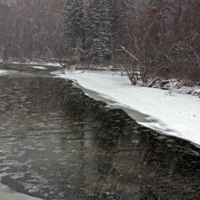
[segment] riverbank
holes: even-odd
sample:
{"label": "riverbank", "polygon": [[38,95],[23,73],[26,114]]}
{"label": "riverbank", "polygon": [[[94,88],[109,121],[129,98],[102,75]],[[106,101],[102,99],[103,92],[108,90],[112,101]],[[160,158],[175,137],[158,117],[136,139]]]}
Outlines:
{"label": "riverbank", "polygon": [[[200,99],[196,96],[190,95],[186,93],[194,94],[200,90],[198,87],[182,87],[179,89],[173,88],[171,91],[145,87],[136,86],[132,86],[130,82],[126,76],[120,76],[120,73],[111,71],[85,70],[66,70],[64,74],[61,72],[56,73],[60,77],[73,80],[82,87],[98,94],[102,98],[111,101],[110,106],[121,108],[127,112],[127,110],[131,110],[144,114],[147,120],[139,120],[131,115],[138,123],[155,130],[174,136],[185,139],[194,143],[200,145],[200,136],[199,132],[200,128]],[[43,69],[44,65],[37,63],[32,63],[34,68]],[[54,65],[56,67],[60,67],[58,63],[46,63],[45,67]],[[2,74],[7,71],[2,70]],[[88,91],[85,92],[87,95]]]}
{"label": "riverbank", "polygon": [[101,97],[112,100],[114,103],[111,104],[114,106],[120,106],[131,109],[135,110],[148,116],[147,119],[153,123],[145,122],[138,122],[141,124],[152,129],[157,130],[170,135],[185,139],[194,143],[200,145],[200,136],[199,132],[200,128],[200,99],[196,96],[189,95],[184,93],[188,92],[188,88],[183,88],[180,90],[175,90],[170,93],[166,90],[136,86],[132,86],[130,82],[126,76],[121,76],[117,73],[109,71],[80,71],[82,70],[72,71],[66,70],[64,74],[58,74],[58,76],[67,79],[71,79],[78,83],[82,87],[87,89],[98,93]]}
{"label": "riverbank", "polygon": [[12,190],[7,186],[0,183],[0,200],[42,200],[42,199],[34,197],[29,196],[29,195],[18,193]]}
{"label": "riverbank", "polygon": [[0,70],[0,75],[5,74],[7,72],[4,70]]}
{"label": "riverbank", "polygon": [[[173,137],[162,136],[149,129],[139,125],[126,114],[122,109],[126,108],[128,114],[135,109],[116,102],[119,98],[133,93],[132,87],[126,77],[119,76],[116,72],[104,71],[70,71],[66,74],[71,75],[74,82],[54,77],[49,72],[60,75],[64,72],[59,71],[55,72],[58,68],[52,67],[44,68],[40,67],[15,65],[9,68],[15,67],[16,74],[0,76],[1,83],[0,94],[1,106],[0,175],[0,182],[6,185],[0,184],[0,199],[4,200],[25,199],[38,199],[31,196],[47,199],[96,199],[100,197],[104,199],[142,199],[146,198],[169,199],[173,197],[179,199],[200,199],[199,187],[200,149],[183,140]],[[89,81],[96,91],[83,88],[76,80],[81,79],[83,84]],[[142,117],[137,119],[140,123],[150,123],[142,119],[146,117],[152,120],[150,116],[141,114]],[[108,95],[99,92],[100,88],[108,89]],[[115,99],[110,97],[116,90],[120,93]],[[147,98],[143,100],[144,105],[149,102]],[[109,106],[121,109],[110,109]],[[11,191],[7,186],[13,189]],[[85,95],[95,98],[90,98]]]}

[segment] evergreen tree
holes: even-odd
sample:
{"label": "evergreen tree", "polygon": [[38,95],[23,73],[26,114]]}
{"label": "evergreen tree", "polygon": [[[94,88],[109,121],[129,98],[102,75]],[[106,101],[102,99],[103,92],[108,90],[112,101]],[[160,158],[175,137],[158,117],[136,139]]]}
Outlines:
{"label": "evergreen tree", "polygon": [[84,48],[82,44],[84,44],[85,37],[84,24],[84,20],[83,1],[81,0],[67,0],[62,11],[60,19],[60,36],[62,47],[67,50],[72,51],[70,50],[75,50],[76,48],[80,48],[82,51]]}
{"label": "evergreen tree", "polygon": [[69,0],[65,2],[65,4],[60,19],[60,28],[61,32],[60,36],[61,42],[65,50],[71,51],[72,50],[77,52],[77,48],[81,54],[82,52],[82,56],[86,57],[93,62],[93,61],[98,62],[105,60],[114,60],[117,48],[119,49],[120,44],[117,42],[122,40],[119,35],[120,21],[125,11],[125,7],[122,0],[91,0],[87,1]]}
{"label": "evergreen tree", "polygon": [[122,11],[123,9],[121,0],[91,0],[86,10],[86,17],[87,25],[85,29],[86,31],[86,39],[85,43],[86,45],[89,58],[95,60],[114,60],[114,57],[116,48],[118,48],[117,44],[118,30],[119,26],[119,22],[122,16]]}

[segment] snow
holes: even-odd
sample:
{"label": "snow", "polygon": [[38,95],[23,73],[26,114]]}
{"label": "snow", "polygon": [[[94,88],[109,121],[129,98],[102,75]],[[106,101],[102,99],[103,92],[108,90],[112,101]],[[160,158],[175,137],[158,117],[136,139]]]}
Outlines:
{"label": "snow", "polygon": [[0,70],[0,75],[5,74],[7,72],[4,70]]}
{"label": "snow", "polygon": [[[163,133],[185,139],[194,143],[200,145],[200,99],[196,96],[174,92],[170,95],[168,91],[159,89],[135,86],[131,86],[130,82],[126,76],[120,76],[119,74],[109,71],[82,71],[79,70],[75,71],[65,71],[65,74],[57,73],[61,78],[70,79],[77,83],[82,87],[95,92],[100,96],[106,100],[110,99],[111,101],[110,105],[116,107],[120,107],[126,111],[129,115],[141,124],[145,126]],[[139,120],[131,114],[130,110],[139,112],[147,116],[144,116],[150,121]]]}
{"label": "snow", "polygon": [[[13,61],[9,63],[12,64],[16,64],[20,65],[20,64],[35,65],[39,65],[48,66],[59,67],[63,67],[59,64],[61,63],[55,62],[51,63],[51,62],[48,63],[44,62],[46,63],[36,62],[17,62]],[[1,60],[0,58],[0,63],[5,63]]]}
{"label": "snow", "polygon": [[[54,63],[48,62],[50,63],[43,63],[42,65],[47,66],[61,67],[63,67],[58,63]],[[36,65],[41,65],[41,63],[42,62],[38,63],[40,62],[31,62],[27,64]]]}
{"label": "snow", "polygon": [[48,68],[39,66],[33,66],[33,68],[38,69],[42,69],[46,70]]}
{"label": "snow", "polygon": [[11,190],[9,187],[0,183],[0,200],[43,200],[35,197],[31,197],[31,196],[19,193],[16,192]]}

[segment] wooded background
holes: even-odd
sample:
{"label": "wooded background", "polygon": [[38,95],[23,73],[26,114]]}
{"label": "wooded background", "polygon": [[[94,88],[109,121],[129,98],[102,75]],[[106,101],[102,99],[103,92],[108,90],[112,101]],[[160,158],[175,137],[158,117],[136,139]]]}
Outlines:
{"label": "wooded background", "polygon": [[151,77],[161,77],[166,79],[175,78],[183,80],[200,81],[200,0],[11,0],[0,0],[0,57],[7,61],[10,57],[22,60],[47,59],[68,59],[72,61],[82,63],[110,65],[124,67],[133,79],[137,79],[135,72],[139,71],[144,83]]}

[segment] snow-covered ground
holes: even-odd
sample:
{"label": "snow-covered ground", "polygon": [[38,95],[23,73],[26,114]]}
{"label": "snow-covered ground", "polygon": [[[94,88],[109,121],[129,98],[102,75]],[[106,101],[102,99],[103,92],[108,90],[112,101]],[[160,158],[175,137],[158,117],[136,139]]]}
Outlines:
{"label": "snow-covered ground", "polygon": [[42,65],[40,61],[40,63],[38,62],[31,62],[28,64],[35,65],[40,65],[49,66],[62,67],[59,63],[50,63],[52,62],[46,63],[42,63]]}
{"label": "snow-covered ground", "polygon": [[31,65],[35,65],[39,66],[37,65],[47,66],[62,67],[59,63],[55,62],[57,63],[53,63],[49,62],[50,63],[43,62],[45,63],[37,62],[23,62],[25,63],[17,62],[10,62],[10,64],[24,64]]}
{"label": "snow-covered ground", "polygon": [[41,69],[46,70],[48,68],[39,66],[33,66],[33,68],[37,69]]}
{"label": "snow-covered ground", "polygon": [[0,70],[0,75],[5,74],[7,72],[4,70]]}
{"label": "snow-covered ground", "polygon": [[[46,66],[61,67],[63,67],[59,64],[61,63],[55,62],[43,62],[45,63],[39,62],[31,62],[33,61],[29,62],[21,62],[15,61],[11,61],[7,64],[14,64],[18,65],[23,64],[32,65],[41,66],[39,65]],[[5,63],[1,58],[0,59],[0,63]]]}
{"label": "snow-covered ground", "polygon": [[82,87],[87,89],[98,93],[103,98],[112,100],[112,105],[117,106],[127,109],[131,110],[135,110],[148,116],[147,118],[153,123],[151,123],[138,120],[139,123],[152,129],[161,131],[164,133],[186,139],[196,144],[200,145],[200,98],[191,95],[178,93],[175,91],[170,95],[168,91],[159,89],[135,86],[131,86],[130,82],[126,76],[120,76],[120,75],[110,71],[84,71],[86,72],[80,71],[66,71],[65,74],[58,73],[60,77],[73,80],[78,83]]}
{"label": "snow-covered ground", "polygon": [[0,183],[0,200],[43,200],[35,197],[31,197],[31,196],[19,193],[16,192],[12,190],[7,186]]}

